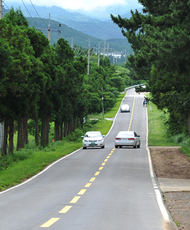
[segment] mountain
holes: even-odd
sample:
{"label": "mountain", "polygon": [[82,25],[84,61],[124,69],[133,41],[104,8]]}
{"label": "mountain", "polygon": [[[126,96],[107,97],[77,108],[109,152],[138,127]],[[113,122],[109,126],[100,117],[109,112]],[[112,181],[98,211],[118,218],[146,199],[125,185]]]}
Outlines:
{"label": "mountain", "polygon": [[[48,7],[43,6],[25,5],[20,5],[20,7],[23,13],[26,17],[31,17],[31,18],[35,17],[44,18],[48,19],[50,13],[50,18],[53,20],[57,21],[81,32],[97,38],[105,40],[109,39],[120,38],[124,38],[121,32],[121,30],[117,25],[112,22],[111,17],[109,20],[103,21],[93,18],[84,15],[77,12],[72,12],[56,6]],[[13,6],[16,10],[18,8],[18,4],[13,4]]]}
{"label": "mountain", "polygon": [[[66,25],[54,20],[50,20],[51,30],[51,44],[52,44],[56,43],[58,39],[62,37],[63,38],[69,42],[70,46],[71,46],[75,45],[80,46],[83,48],[88,48],[89,44],[89,40],[90,42],[90,47],[94,49],[94,51],[97,51],[99,46],[99,40],[100,42],[100,51],[103,52],[104,46],[105,43],[106,49],[109,47],[110,52],[121,52],[126,50],[127,54],[132,53],[132,51],[131,47],[126,38],[116,39],[110,39],[106,40],[100,39],[94,37],[71,28]],[[30,27],[34,27],[38,30],[42,32],[46,37],[48,34],[48,29],[49,19],[37,18],[29,17],[26,19],[28,19]]]}
{"label": "mountain", "polygon": [[[50,7],[42,6],[35,6],[32,4],[26,6],[23,1],[23,5],[18,5],[18,3],[13,3],[12,5],[16,11],[19,7],[22,11],[24,16],[28,18],[30,26],[33,26],[37,29],[41,31],[47,36],[48,30],[49,20],[50,18],[51,38],[51,44],[56,43],[59,38],[62,37],[68,41],[71,46],[75,45],[80,46],[84,48],[88,48],[90,39],[90,47],[97,51],[100,40],[100,47],[103,53],[104,44],[108,47],[111,52],[122,52],[126,51],[127,54],[132,53],[131,47],[126,38],[122,35],[121,30],[117,25],[113,23],[111,19],[104,21],[84,15],[80,13],[66,10],[62,8],[55,6]],[[112,8],[107,8],[108,13]],[[130,12],[126,15],[130,17]]]}

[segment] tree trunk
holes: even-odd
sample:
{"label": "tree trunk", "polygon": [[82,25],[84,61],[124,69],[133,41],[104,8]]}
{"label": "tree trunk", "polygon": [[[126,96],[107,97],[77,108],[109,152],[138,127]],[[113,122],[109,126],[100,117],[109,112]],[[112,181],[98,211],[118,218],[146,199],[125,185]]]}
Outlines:
{"label": "tree trunk", "polygon": [[1,156],[6,156],[7,154],[7,144],[8,130],[8,122],[9,121],[5,120],[3,126],[4,124],[4,128],[3,141],[3,146],[1,152]]}
{"label": "tree trunk", "polygon": [[189,116],[187,120],[188,126],[188,133],[190,137],[190,118]]}
{"label": "tree trunk", "polygon": [[23,123],[24,123],[22,118],[18,120],[18,130],[17,145],[17,150],[21,149],[19,148],[24,148],[24,142],[25,144],[24,139],[24,132]]}
{"label": "tree trunk", "polygon": [[29,143],[28,138],[28,125],[27,121],[28,123],[27,118],[24,118],[23,120],[23,124],[24,138],[24,143],[27,144]]}
{"label": "tree trunk", "polygon": [[46,146],[49,144],[49,118],[50,117],[46,116],[42,118],[42,124],[41,139],[41,145],[45,147]]}
{"label": "tree trunk", "polygon": [[14,141],[13,143],[14,135],[14,121],[11,121],[9,127],[9,148],[8,152],[12,154],[13,154],[14,148]]}
{"label": "tree trunk", "polygon": [[68,122],[64,122],[64,137],[66,137],[68,133]]}
{"label": "tree trunk", "polygon": [[56,118],[55,122],[55,126],[54,135],[54,140],[56,141],[60,140],[60,126],[58,121]]}
{"label": "tree trunk", "polygon": [[63,122],[61,122],[60,129],[60,140],[63,140]]}
{"label": "tree trunk", "polygon": [[36,118],[35,121],[35,143],[38,147],[39,145],[39,127],[38,118]]}

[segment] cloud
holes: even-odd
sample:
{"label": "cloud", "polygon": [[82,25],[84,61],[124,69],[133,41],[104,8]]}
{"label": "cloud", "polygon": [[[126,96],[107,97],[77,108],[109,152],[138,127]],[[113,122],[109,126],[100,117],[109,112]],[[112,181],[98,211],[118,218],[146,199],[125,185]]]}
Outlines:
{"label": "cloud", "polygon": [[[39,6],[45,6],[50,7],[54,5],[57,6],[61,7],[65,9],[75,10],[82,9],[86,11],[91,10],[97,9],[100,7],[102,8],[115,5],[126,5],[130,4],[134,5],[138,0],[89,0],[56,0],[52,1],[42,0],[23,0],[24,3],[27,4],[33,4]],[[8,0],[5,2],[17,2],[21,4],[22,4],[22,2],[21,0]]]}
{"label": "cloud", "polygon": [[90,10],[97,9],[99,7],[107,7],[111,5],[118,4],[122,4],[120,5],[126,4],[126,1],[124,0],[90,0],[92,1],[86,0],[72,0],[68,1],[62,1],[61,5],[63,8],[70,9],[75,9],[73,10],[79,9]]}

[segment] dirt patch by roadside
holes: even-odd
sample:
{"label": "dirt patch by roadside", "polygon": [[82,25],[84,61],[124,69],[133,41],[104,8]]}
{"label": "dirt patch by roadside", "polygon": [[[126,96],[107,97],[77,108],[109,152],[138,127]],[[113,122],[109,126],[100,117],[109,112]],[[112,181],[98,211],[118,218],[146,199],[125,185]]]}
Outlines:
{"label": "dirt patch by roadside", "polygon": [[[189,157],[185,155],[176,147],[149,147],[154,170],[158,178],[162,178],[185,179],[190,179],[190,162]],[[173,191],[168,192],[163,192],[164,200],[165,200],[165,204],[173,219],[177,225],[179,230],[190,230],[190,191],[183,191],[179,192]]]}

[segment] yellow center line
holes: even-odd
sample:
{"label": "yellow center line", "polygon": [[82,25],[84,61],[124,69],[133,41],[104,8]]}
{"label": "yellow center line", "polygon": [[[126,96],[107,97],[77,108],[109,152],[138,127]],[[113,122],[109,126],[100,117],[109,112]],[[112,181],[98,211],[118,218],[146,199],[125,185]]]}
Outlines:
{"label": "yellow center line", "polygon": [[98,171],[93,175],[98,176],[100,172]]}
{"label": "yellow center line", "polygon": [[104,167],[100,167],[99,170],[102,170],[103,168]]}
{"label": "yellow center line", "polygon": [[90,182],[92,182],[97,178],[94,177],[93,176],[90,180]]}
{"label": "yellow center line", "polygon": [[90,187],[92,183],[88,183],[84,186],[86,187]]}
{"label": "yellow center line", "polygon": [[58,213],[64,213],[68,212],[71,208],[73,206],[66,206]]}
{"label": "yellow center line", "polygon": [[44,227],[45,228],[49,227],[54,224],[54,223],[60,219],[61,218],[51,218],[51,219],[39,227]]}
{"label": "yellow center line", "polygon": [[72,203],[76,203],[80,198],[80,196],[76,196],[69,202]]}
{"label": "yellow center line", "polygon": [[107,162],[108,160],[109,159],[105,159],[104,162]]}
{"label": "yellow center line", "polygon": [[131,127],[133,115],[135,103],[136,92],[134,97],[132,110],[130,121],[129,127],[128,130],[129,132]]}
{"label": "yellow center line", "polygon": [[111,158],[109,157],[111,156],[107,156],[107,159]]}
{"label": "yellow center line", "polygon": [[101,165],[103,166],[107,163],[103,163]]}
{"label": "yellow center line", "polygon": [[86,189],[81,189],[79,193],[77,194],[79,195],[83,195],[86,191]]}

